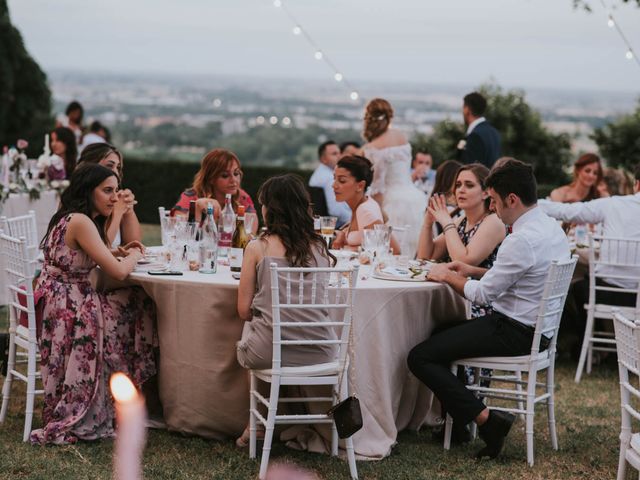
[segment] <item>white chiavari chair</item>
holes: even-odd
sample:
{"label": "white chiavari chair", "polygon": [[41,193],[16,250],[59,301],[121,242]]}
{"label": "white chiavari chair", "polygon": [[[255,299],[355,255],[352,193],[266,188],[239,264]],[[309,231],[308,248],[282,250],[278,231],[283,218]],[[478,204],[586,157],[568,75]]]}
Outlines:
{"label": "white chiavari chair", "polygon": [[[492,409],[524,415],[526,423],[527,461],[531,467],[534,463],[534,446],[533,442],[535,405],[539,403],[547,404],[548,422],[552,446],[557,451],[558,443],[555,422],[554,397],[554,381],[556,345],[561,316],[569,287],[578,257],[574,255],[569,261],[553,262],[548,273],[540,305],[530,354],[510,357],[481,357],[458,360],[452,364],[452,372],[456,372],[459,365],[475,368],[475,384],[467,387],[483,398],[486,403],[488,399],[497,399],[516,403],[516,407],[487,405]],[[488,386],[482,385],[480,371],[484,368],[508,373],[502,377],[486,378],[493,383]],[[450,449],[452,418],[447,414],[445,431],[444,449]],[[550,340],[546,350],[540,350],[542,334]],[[546,370],[546,383],[537,382],[537,375]],[[507,386],[494,387],[498,381],[502,383],[513,384],[513,387]],[[538,396],[537,389],[544,390]],[[527,376],[526,380],[522,380],[523,373]],[[526,391],[521,387],[526,385]]]}
{"label": "white chiavari chair", "polygon": [[[587,311],[587,319],[579,361],[575,377],[575,382],[580,382],[582,374],[586,366],[586,373],[590,374],[593,367],[593,351],[610,352],[616,352],[615,340],[613,331],[605,328],[595,329],[596,319],[605,320],[613,320],[613,308],[620,305],[598,302],[598,292],[609,292],[615,294],[636,294],[635,312],[640,312],[640,249],[640,239],[616,238],[593,235],[589,235],[589,301],[584,307]],[[621,307],[631,318],[635,313],[629,313],[634,307]],[[603,285],[603,280],[608,285]]]}
{"label": "white chiavari chair", "polygon": [[[25,417],[23,441],[27,442],[31,429],[36,394],[42,394],[44,390],[36,390],[36,380],[41,377],[38,365],[38,346],[36,334],[36,319],[33,286],[33,271],[27,247],[27,242],[25,238],[17,239],[0,232],[0,246],[6,262],[6,273],[9,304],[9,331],[10,339],[7,375],[2,388],[2,405],[0,411],[0,422],[4,422],[7,414],[13,378],[27,383]],[[26,375],[17,369],[16,358],[19,354],[18,350],[26,356]],[[26,326],[19,320],[26,315]]]}
{"label": "white chiavari chair", "polygon": [[[259,477],[263,480],[266,476],[275,424],[307,424],[316,423],[332,425],[332,455],[338,455],[338,434],[332,418],[327,413],[299,415],[278,414],[278,404],[294,402],[326,402],[327,408],[347,398],[349,386],[346,375],[342,374],[349,361],[349,337],[351,329],[353,297],[357,278],[358,268],[307,268],[279,267],[274,263],[270,264],[273,322],[273,343],[272,368],[265,370],[250,370],[250,458],[256,458],[256,426],[259,421],[265,428],[265,433]],[[328,363],[291,367],[281,365],[282,350],[290,346],[301,346],[305,345],[323,345],[336,347],[336,357]],[[283,398],[279,395],[280,385],[330,385],[333,390],[332,396]],[[330,313],[325,322],[311,322],[281,321],[282,314],[291,317],[283,311],[324,310]],[[338,334],[333,338],[321,339],[303,339],[304,329],[311,330],[318,327],[323,328],[329,327]],[[358,479],[352,438],[346,438],[345,442],[351,478]],[[271,385],[268,399],[258,392],[257,383],[259,379]],[[258,402],[268,408],[266,419],[258,409]],[[330,278],[337,276],[337,287],[330,287]],[[298,330],[294,340],[288,340],[292,334],[282,332],[290,332]],[[342,280],[347,275],[349,280],[348,286],[343,285]],[[341,319],[332,320],[332,312]],[[305,295],[311,300],[305,304]]]}

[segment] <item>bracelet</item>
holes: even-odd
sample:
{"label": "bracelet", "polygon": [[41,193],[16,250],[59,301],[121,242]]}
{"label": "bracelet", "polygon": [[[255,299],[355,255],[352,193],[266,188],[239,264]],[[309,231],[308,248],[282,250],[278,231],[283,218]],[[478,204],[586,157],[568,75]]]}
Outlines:
{"label": "bracelet", "polygon": [[443,227],[443,233],[445,233],[449,230],[451,229],[455,229],[456,227],[454,223],[450,223]]}

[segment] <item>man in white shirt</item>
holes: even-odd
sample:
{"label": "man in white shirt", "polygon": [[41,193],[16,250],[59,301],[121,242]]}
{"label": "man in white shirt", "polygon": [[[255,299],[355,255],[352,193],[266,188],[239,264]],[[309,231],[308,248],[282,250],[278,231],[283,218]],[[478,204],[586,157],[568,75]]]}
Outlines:
{"label": "man in white shirt", "polygon": [[435,182],[435,171],[433,168],[433,160],[431,154],[425,151],[418,151],[415,155],[414,159],[412,163],[411,179],[415,186],[422,191],[429,197],[431,195]]}
{"label": "man in white shirt", "polygon": [[335,196],[333,189],[334,173],[335,166],[340,158],[340,150],[337,144],[333,141],[329,140],[320,145],[318,149],[318,155],[320,164],[313,173],[309,180],[309,187],[318,187],[323,189],[326,203],[329,215],[337,217],[337,228],[345,224],[350,222],[351,218],[351,210],[345,202],[337,202]]}
{"label": "man in white shirt", "polygon": [[[602,223],[602,236],[613,238],[640,239],[640,164],[635,169],[635,181],[634,190],[635,194],[602,198],[586,202],[564,203],[540,200],[539,205],[547,214],[559,220],[575,223]],[[574,347],[574,355],[578,352],[575,347],[579,349],[586,322],[586,312],[583,307],[589,300],[589,279],[585,278],[571,286],[570,297],[576,306],[571,306],[568,298],[564,321],[570,321],[579,337],[578,342]],[[607,274],[640,278],[640,268],[631,265],[632,261],[629,257],[629,261],[615,262],[626,266],[608,266],[598,265],[596,272],[604,276],[604,280],[597,279],[598,285],[621,287],[636,290],[638,286],[638,281],[616,278],[606,278]],[[636,303],[636,294],[620,292],[596,291],[596,302],[610,305],[634,307]],[[601,258],[605,261],[610,252],[605,241],[601,247]],[[567,309],[573,309],[574,315]]]}
{"label": "man in white shirt", "polygon": [[[486,181],[487,189],[497,214],[505,224],[512,227],[512,233],[505,238],[498,251],[497,258],[492,268],[488,270],[458,262],[434,266],[429,275],[430,280],[446,283],[472,302],[492,305],[494,313],[473,320],[460,322],[434,335],[411,350],[407,362],[411,371],[434,392],[459,428],[474,420],[478,424],[481,437],[487,446],[478,452],[479,457],[487,456],[494,458],[499,454],[515,417],[505,412],[491,411],[449,370],[451,362],[463,358],[482,356],[514,356],[528,354],[531,348],[539,303],[542,297],[545,279],[552,261],[569,259],[570,253],[569,245],[564,233],[555,220],[547,216],[537,205],[536,183],[531,166],[510,158],[494,168]],[[550,340],[543,336],[540,348],[546,348]],[[467,280],[469,276],[480,280]]]}

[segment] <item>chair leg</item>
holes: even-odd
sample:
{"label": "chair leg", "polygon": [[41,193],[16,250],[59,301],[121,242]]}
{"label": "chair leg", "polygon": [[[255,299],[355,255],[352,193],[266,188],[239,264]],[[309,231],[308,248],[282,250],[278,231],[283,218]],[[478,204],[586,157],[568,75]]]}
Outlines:
{"label": "chair leg", "polygon": [[[575,380],[576,383],[579,383],[585,366],[585,362],[587,358],[587,354],[592,351],[591,348],[591,344],[593,335],[594,317],[593,309],[589,309],[581,351],[578,366],[576,371]],[[588,373],[590,373],[591,369],[590,365],[591,361],[591,354],[588,368]]]}
{"label": "chair leg", "polygon": [[[519,396],[520,400],[518,400],[517,404],[519,409],[523,411],[525,407],[525,403],[521,396]],[[522,382],[522,373],[521,371],[517,371],[515,375],[518,382]],[[522,394],[523,392],[521,383],[516,383],[516,389],[519,394]],[[524,420],[524,414],[520,414],[519,417],[520,415],[521,420]]]}
{"label": "chair leg", "polygon": [[259,480],[265,480],[273,437],[279,395],[280,381],[280,376],[273,376],[271,379],[271,385],[267,420],[267,424],[265,428],[265,435],[259,474]]}
{"label": "chair leg", "polygon": [[250,426],[250,434],[249,455],[251,459],[256,459],[256,451],[257,437],[256,424],[257,418],[254,412],[256,411],[257,407],[257,400],[254,393],[257,391],[257,380],[253,372],[250,372],[250,414],[249,418]]}
{"label": "chair leg", "polygon": [[15,369],[16,348],[15,339],[15,332],[11,332],[10,337],[9,350],[7,364],[7,375],[4,380],[2,392],[2,405],[0,409],[0,423],[5,420],[8,409],[8,405],[10,398],[13,376],[11,372]]}
{"label": "chair leg", "polygon": [[553,361],[547,370],[547,393],[550,393],[547,402],[549,432],[551,439],[552,447],[554,450],[558,450],[558,442],[555,418],[555,400],[554,396],[555,392],[555,375],[554,371],[555,367]]}
{"label": "chair leg", "polygon": [[349,465],[350,475],[352,480],[357,480],[358,478],[356,463],[355,454],[353,444],[353,440],[351,436],[345,440],[345,444],[347,452],[348,463]]}
{"label": "chair leg", "polygon": [[630,413],[626,410],[625,406],[629,404],[631,400],[630,392],[627,390],[626,386],[629,382],[629,377],[628,370],[619,362],[618,367],[619,371],[621,403],[621,428],[619,437],[620,439],[620,447],[618,468],[617,477],[618,480],[624,480],[626,476],[627,465],[626,458],[626,451],[630,448],[631,430],[631,418]]}
{"label": "chair leg", "polygon": [[529,371],[528,374],[527,397],[526,408],[526,432],[527,454],[527,460],[530,467],[534,466],[534,423],[535,405],[534,403],[536,391],[536,371]]}
{"label": "chair leg", "polygon": [[25,422],[23,436],[23,442],[27,442],[30,436],[33,416],[36,384],[36,348],[34,344],[30,344],[28,357],[27,378],[27,392],[25,414]]}

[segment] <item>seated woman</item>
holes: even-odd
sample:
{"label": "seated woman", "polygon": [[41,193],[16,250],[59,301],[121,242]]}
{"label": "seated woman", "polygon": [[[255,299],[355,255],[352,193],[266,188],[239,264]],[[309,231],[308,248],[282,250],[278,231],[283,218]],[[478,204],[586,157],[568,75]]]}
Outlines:
{"label": "seated woman", "polygon": [[[117,194],[117,201],[106,223],[108,244],[115,247],[135,241],[141,241],[142,233],[138,219],[133,209],[136,203],[134,194],[128,189],[120,189]],[[122,184],[123,174],[123,158],[121,153],[113,146],[107,143],[94,143],[89,145],[83,150],[79,160],[79,165],[87,163],[99,164],[108,168],[118,175],[119,180]]]}
{"label": "seated woman", "polygon": [[232,206],[236,212],[238,205],[243,205],[246,212],[255,212],[255,208],[252,200],[248,194],[240,188],[242,173],[240,162],[236,155],[231,151],[223,149],[213,149],[203,157],[200,170],[195,175],[192,187],[184,191],[176,204],[171,210],[171,214],[186,216],[189,211],[190,201],[196,200],[196,218],[199,219],[202,211],[206,211],[207,205],[213,199],[214,213],[217,218],[224,203],[226,194],[232,194]]}
{"label": "seated woman", "polygon": [[69,128],[63,127],[57,127],[51,134],[51,152],[62,160],[60,165],[56,164],[55,157],[47,173],[50,180],[60,180],[70,178],[75,168],[78,154],[76,139],[73,132]]}
{"label": "seated woman", "polygon": [[574,164],[573,180],[571,184],[562,186],[553,190],[550,195],[550,200],[558,202],[567,203],[580,202],[592,200],[600,197],[598,190],[598,186],[603,177],[601,161],[599,157],[592,153],[586,153],[579,157]]}
{"label": "seated woman", "polygon": [[[334,182],[333,187],[337,201],[345,201],[352,211],[352,219],[349,225],[336,233],[336,237],[333,243],[334,248],[339,249],[344,247],[356,249],[362,244],[364,229],[371,228],[376,224],[384,224],[381,208],[375,200],[369,197],[365,193],[373,178],[372,164],[367,158],[356,155],[348,155],[339,160],[334,171]],[[391,238],[391,247],[395,254],[401,253],[395,238]]]}
{"label": "seated woman", "polygon": [[118,178],[114,172],[100,165],[87,164],[77,168],[67,189],[63,192],[59,209],[52,218],[42,244],[44,251],[44,263],[35,292],[38,308],[42,310],[42,329],[39,340],[42,380],[44,388],[43,428],[32,431],[31,442],[35,444],[65,444],[114,436],[114,409],[107,385],[112,372],[125,372],[138,387],[156,373],[153,353],[154,329],[154,304],[141,288],[124,288],[104,293],[95,292],[90,283],[88,274],[98,265],[108,275],[122,281],[127,277],[143,254],[143,245],[136,241],[119,249],[120,260],[107,247],[104,224],[117,202]]}
{"label": "seated woman", "polygon": [[[490,171],[483,165],[476,163],[463,166],[458,170],[453,189],[457,205],[465,213],[464,217],[453,220],[447,207],[445,196],[436,194],[431,199],[425,217],[418,244],[418,259],[447,259],[460,261],[485,268],[491,268],[496,257],[498,248],[506,234],[504,224],[489,208],[489,199],[484,182]],[[472,305],[472,316],[476,317],[487,313],[482,306]],[[434,239],[432,234],[434,221],[442,226],[443,232]]]}
{"label": "seated woman", "polygon": [[[269,178],[262,186],[258,194],[266,229],[259,237],[248,244],[244,254],[238,294],[238,312],[241,319],[245,321],[241,339],[237,345],[237,360],[244,368],[261,369],[272,368],[272,325],[270,263],[276,263],[280,266],[301,267],[327,267],[335,265],[336,258],[330,254],[322,237],[315,232],[309,197],[302,179],[293,173]],[[325,363],[333,360],[336,352],[332,346],[321,345],[283,347],[282,354],[282,366],[295,366],[314,363]],[[328,311],[324,310],[282,310],[281,321],[294,322],[317,322],[326,321]],[[313,327],[305,332],[304,339],[336,338],[332,327]],[[300,329],[286,329],[282,331],[283,339],[293,340],[300,334]],[[236,443],[241,447],[248,445],[249,433],[248,427]],[[311,288],[309,284],[305,288],[306,301],[310,302]],[[324,289],[318,285],[317,298],[322,298]]]}

